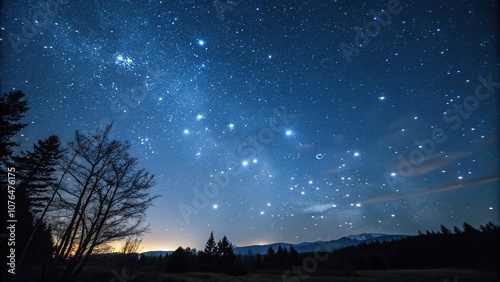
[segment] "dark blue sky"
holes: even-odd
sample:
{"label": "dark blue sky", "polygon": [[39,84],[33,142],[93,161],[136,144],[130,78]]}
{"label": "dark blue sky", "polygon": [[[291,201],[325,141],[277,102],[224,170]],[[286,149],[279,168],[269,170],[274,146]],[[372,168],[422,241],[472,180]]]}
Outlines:
{"label": "dark blue sky", "polygon": [[217,238],[226,235],[236,245],[276,242],[297,243],[366,232],[414,234],[419,230],[436,230],[441,223],[449,227],[467,222],[476,226],[490,221],[499,224],[498,94],[500,90],[499,79],[497,1],[373,1],[366,3],[347,1],[194,1],[102,1],[53,0],[45,1],[5,1],[2,7],[1,40],[2,45],[1,92],[17,89],[25,91],[31,109],[24,120],[30,124],[17,137],[26,149],[38,140],[55,133],[68,142],[76,130],[91,131],[108,122],[114,121],[113,137],[133,142],[132,154],[141,159],[141,165],[156,176],[155,193],[162,195],[149,210],[147,220],[153,229],[143,240],[144,250],[173,249],[180,245],[201,248],[212,230]]}

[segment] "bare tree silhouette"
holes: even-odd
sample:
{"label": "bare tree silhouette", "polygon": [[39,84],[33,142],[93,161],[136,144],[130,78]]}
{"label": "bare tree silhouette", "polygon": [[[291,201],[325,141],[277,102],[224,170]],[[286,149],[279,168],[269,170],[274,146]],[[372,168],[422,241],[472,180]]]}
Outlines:
{"label": "bare tree silhouette", "polygon": [[55,257],[49,271],[48,277],[52,281],[73,281],[83,268],[94,250],[110,242],[128,238],[132,236],[139,236],[147,231],[148,227],[143,224],[146,210],[157,196],[150,196],[149,189],[154,185],[153,176],[144,170],[137,168],[138,160],[129,156],[130,143],[110,140],[111,124],[104,129],[98,130],[94,133],[83,135],[77,131],[74,142],[69,143],[65,170],[68,176],[58,189],[52,216],[57,218],[59,228],[54,231],[57,240],[56,245]]}

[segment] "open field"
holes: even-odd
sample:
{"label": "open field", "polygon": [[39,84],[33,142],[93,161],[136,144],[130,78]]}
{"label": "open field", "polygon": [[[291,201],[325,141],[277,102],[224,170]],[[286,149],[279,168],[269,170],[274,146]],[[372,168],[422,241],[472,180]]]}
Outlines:
{"label": "open field", "polygon": [[[446,279],[451,282],[456,277],[458,282],[477,281],[499,281],[500,275],[495,272],[486,272],[474,270],[460,269],[438,269],[412,270],[395,270],[373,271],[356,271],[356,276],[310,276],[304,280],[292,279],[298,276],[288,276],[288,280],[283,280],[296,282],[300,281],[323,282],[335,281],[342,282],[386,281],[402,281],[409,282],[416,281],[442,282]],[[80,282],[107,282],[115,278],[114,281],[153,282],[189,282],[202,281],[225,282],[233,281],[248,282],[273,282],[282,281],[282,274],[269,274],[251,273],[245,276],[239,277],[229,276],[225,274],[215,273],[167,273],[152,271],[148,272],[144,271],[132,272],[127,278],[114,276],[110,270],[106,270],[98,267],[92,267],[82,274]],[[121,275],[118,270],[113,272],[116,274]]]}
{"label": "open field", "polygon": [[[452,282],[456,276],[458,282],[479,281],[499,281],[500,274],[496,272],[490,272],[462,269],[431,269],[417,270],[412,269],[408,270],[395,270],[373,271],[357,271],[358,276],[368,277],[374,281],[403,281],[407,282],[418,281],[437,281],[442,282],[446,279],[451,282]],[[355,282],[359,280],[351,280]],[[336,281],[335,279],[330,281]]]}

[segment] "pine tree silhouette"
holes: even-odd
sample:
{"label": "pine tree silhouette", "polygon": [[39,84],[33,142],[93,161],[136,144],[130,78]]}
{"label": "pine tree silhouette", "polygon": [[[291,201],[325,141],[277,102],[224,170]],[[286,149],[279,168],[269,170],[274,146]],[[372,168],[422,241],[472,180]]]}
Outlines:
{"label": "pine tree silhouette", "polygon": [[17,188],[26,190],[30,206],[30,210],[35,217],[42,212],[50,198],[50,191],[49,187],[54,186],[57,179],[54,174],[57,169],[56,167],[62,155],[63,150],[60,148],[61,144],[57,136],[53,135],[44,140],[40,140],[33,147],[33,152],[22,152],[20,156],[13,157],[14,162],[19,174],[20,183]]}
{"label": "pine tree silhouette", "polygon": [[222,236],[224,237],[218,242],[216,250],[219,257],[230,257],[234,256],[232,244],[227,238],[226,236]]}
{"label": "pine tree silhouette", "polygon": [[29,108],[27,105],[27,101],[23,100],[25,94],[21,91],[15,91],[13,92],[5,93],[0,96],[0,165],[6,166],[10,159],[13,153],[12,148],[20,145],[19,144],[11,140],[19,131],[27,125],[26,123],[19,123]]}
{"label": "pine tree silhouette", "polygon": [[450,235],[451,233],[451,231],[442,224],[441,223],[440,229],[442,234],[445,235]]}
{"label": "pine tree silhouette", "polygon": [[212,231],[209,238],[206,243],[205,246],[204,253],[210,256],[215,256],[217,253],[217,244],[216,242]]}

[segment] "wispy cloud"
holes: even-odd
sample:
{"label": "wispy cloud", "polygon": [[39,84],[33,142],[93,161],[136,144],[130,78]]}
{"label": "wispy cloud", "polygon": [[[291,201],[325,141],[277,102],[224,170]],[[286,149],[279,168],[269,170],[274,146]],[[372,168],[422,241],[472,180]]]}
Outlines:
{"label": "wispy cloud", "polygon": [[304,209],[304,212],[307,213],[320,213],[324,212],[328,210],[336,207],[335,204],[331,203],[327,204],[315,204]]}
{"label": "wispy cloud", "polygon": [[410,193],[396,194],[387,195],[375,197],[362,201],[361,204],[368,204],[373,203],[386,202],[405,198],[412,197],[427,195],[431,194],[444,192],[457,189],[471,187],[482,184],[493,182],[500,180],[500,175],[493,175],[490,176],[464,181],[454,183],[430,189],[426,189]]}
{"label": "wispy cloud", "polygon": [[[454,161],[473,155],[478,152],[483,151],[486,147],[496,146],[499,138],[495,136],[491,138],[478,143],[473,145],[466,149],[461,151],[455,151],[446,153],[435,153],[424,157],[421,165],[413,165],[413,171],[410,176],[417,176],[421,175],[437,170],[442,169],[447,166]],[[397,171],[400,162],[396,162],[390,165],[390,171]],[[410,153],[406,154],[403,154],[404,158],[407,160]],[[434,151],[438,151],[437,147]]]}

